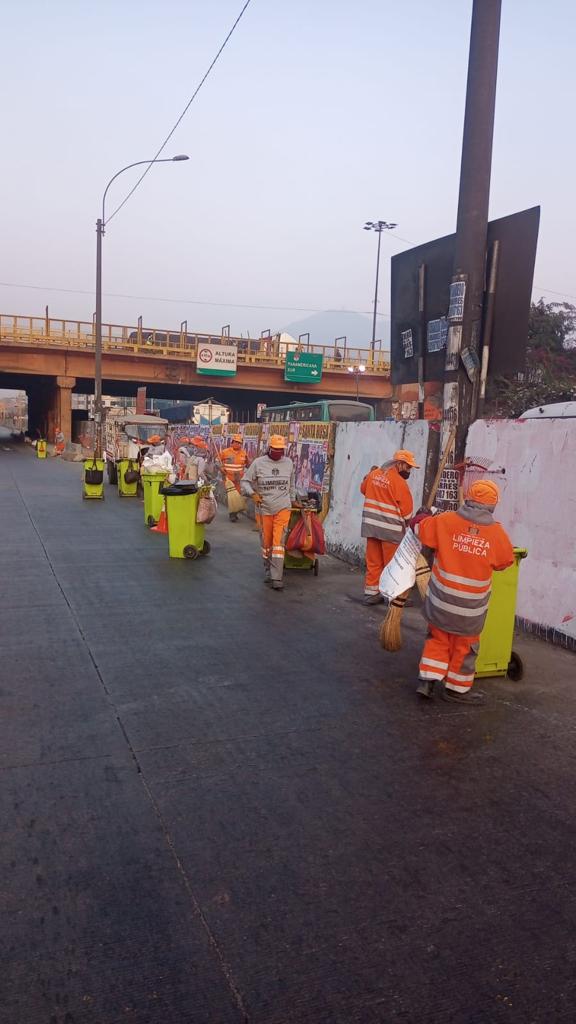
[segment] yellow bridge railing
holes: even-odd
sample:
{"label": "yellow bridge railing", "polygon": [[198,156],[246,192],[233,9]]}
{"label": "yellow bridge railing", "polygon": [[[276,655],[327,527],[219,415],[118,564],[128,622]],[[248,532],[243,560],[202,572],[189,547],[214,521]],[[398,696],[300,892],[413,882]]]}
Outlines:
{"label": "yellow bridge railing", "polygon": [[[230,344],[238,349],[238,365],[266,366],[283,368],[288,347],[277,335],[257,339],[220,335],[191,333],[186,330],[170,331],[110,324],[102,324],[102,342],[104,351],[141,356],[196,360],[198,348],[204,344]],[[51,318],[0,314],[0,344],[16,344],[93,351],[95,338],[93,322],[71,321]],[[348,346],[338,339],[339,344],[297,346],[303,351],[312,351],[324,356],[324,370],[347,372],[364,365],[366,374],[390,375],[390,365],[385,352]]]}

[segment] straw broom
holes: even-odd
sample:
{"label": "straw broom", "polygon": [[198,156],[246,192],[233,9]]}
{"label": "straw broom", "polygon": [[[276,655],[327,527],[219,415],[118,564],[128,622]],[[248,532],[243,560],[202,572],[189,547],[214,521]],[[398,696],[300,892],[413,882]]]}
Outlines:
{"label": "straw broom", "polygon": [[[388,611],[379,629],[379,638],[382,648],[391,653],[399,651],[402,647],[401,621],[404,608],[410,593],[409,590],[390,601]],[[429,509],[433,503],[437,492],[441,477],[447,462],[456,437],[456,427],[452,426],[451,430],[431,489],[424,507]],[[426,596],[431,573],[431,569],[424,556],[419,554],[416,565],[416,584],[422,599]]]}

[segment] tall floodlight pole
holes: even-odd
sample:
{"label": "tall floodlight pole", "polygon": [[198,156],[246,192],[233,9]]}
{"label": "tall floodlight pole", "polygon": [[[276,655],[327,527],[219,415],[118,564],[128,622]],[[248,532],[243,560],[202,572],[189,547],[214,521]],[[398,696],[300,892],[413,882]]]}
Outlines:
{"label": "tall floodlight pole", "polygon": [[376,222],[366,222],[364,226],[364,230],[377,232],[378,236],[377,253],[375,288],[372,335],[371,348],[374,352],[376,337],[377,307],[378,299],[379,275],[381,236],[383,231],[395,229],[398,225],[395,223],[390,223],[380,220]]}
{"label": "tall floodlight pole", "polygon": [[102,214],[96,223],[97,240],[96,263],[95,329],[95,364],[94,387],[95,454],[95,458],[101,458],[102,450],[102,287],[102,239],[106,228],[105,209],[106,196],[111,185],[122,173],[136,166],[149,165],[161,162],[176,162],[189,160],[189,156],[181,154],[171,158],[161,158],[135,162],[123,168],[112,177],[107,185],[102,198]]}
{"label": "tall floodlight pole", "polygon": [[501,7],[501,0],[473,0],[468,73],[454,261],[451,284],[444,386],[444,409],[443,438],[447,437],[453,423],[457,426],[455,457],[457,464],[464,460],[467,431],[476,414],[480,339],[482,332],[482,317],[485,273],[488,217]]}

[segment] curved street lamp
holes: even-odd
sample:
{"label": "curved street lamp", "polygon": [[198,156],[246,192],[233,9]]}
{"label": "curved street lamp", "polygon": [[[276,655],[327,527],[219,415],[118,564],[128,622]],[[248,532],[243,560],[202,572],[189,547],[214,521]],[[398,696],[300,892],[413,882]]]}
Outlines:
{"label": "curved street lamp", "polygon": [[381,236],[383,231],[395,229],[398,225],[396,223],[383,221],[380,220],[375,222],[367,221],[364,226],[364,230],[371,231],[376,231],[378,235],[376,278],[374,303],[373,322],[372,339],[371,346],[373,352],[375,348],[376,332],[377,305],[378,297],[379,269]]}
{"label": "curved street lamp", "polygon": [[126,166],[116,173],[109,181],[104,191],[102,201],[102,215],[96,222],[97,240],[96,271],[95,337],[95,368],[94,401],[95,439],[95,456],[100,459],[102,451],[102,238],[105,232],[106,221],[105,216],[105,206],[106,198],[109,188],[119,175],[136,166],[147,165],[163,162],[178,162],[190,159],[187,155],[180,154],[170,158],[161,158],[134,162]]}

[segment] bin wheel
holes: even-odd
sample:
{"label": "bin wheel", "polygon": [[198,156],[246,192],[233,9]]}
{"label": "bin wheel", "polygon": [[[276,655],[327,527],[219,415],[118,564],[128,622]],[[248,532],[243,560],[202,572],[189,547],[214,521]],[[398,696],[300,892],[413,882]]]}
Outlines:
{"label": "bin wheel", "polygon": [[147,525],[150,529],[151,528],[156,525],[156,521],[154,517],[150,514],[147,518]]}
{"label": "bin wheel", "polygon": [[314,576],[318,577],[319,571],[319,563],[317,559],[316,558],[313,564],[313,570]]}
{"label": "bin wheel", "polygon": [[201,555],[204,556],[210,554],[211,548],[211,546],[209,542],[205,540],[202,548],[200,552]]}
{"label": "bin wheel", "polygon": [[519,681],[523,678],[524,672],[524,666],[521,658],[516,652],[512,651],[507,671],[507,677],[513,681]]}
{"label": "bin wheel", "polygon": [[184,547],[183,552],[185,558],[194,560],[198,558],[200,554],[199,549],[193,545],[188,545]]}

